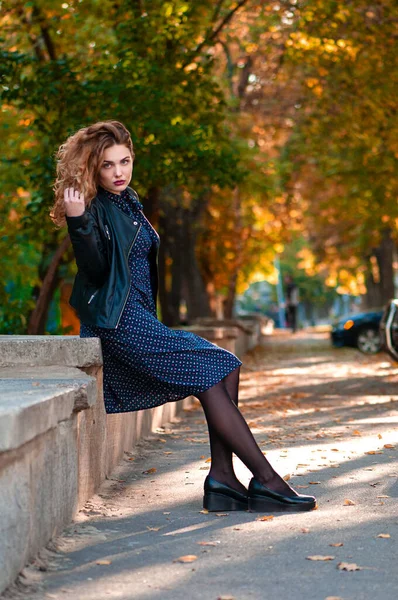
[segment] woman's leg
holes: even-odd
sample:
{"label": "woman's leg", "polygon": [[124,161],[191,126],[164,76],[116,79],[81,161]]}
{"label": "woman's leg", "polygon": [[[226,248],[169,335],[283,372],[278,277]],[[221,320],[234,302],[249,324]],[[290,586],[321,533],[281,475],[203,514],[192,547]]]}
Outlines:
{"label": "woman's leg", "polygon": [[[263,454],[256,442],[243,416],[228,394],[225,381],[221,381],[209,389],[196,395],[202,405],[214,444],[214,437],[216,444],[215,452],[220,453],[220,442],[228,449],[236,454],[248,468],[257,480],[273,491],[292,496],[297,495],[295,491],[277,474]],[[229,465],[226,461],[226,453],[220,464]],[[214,449],[212,446],[212,457]]]}
{"label": "woman's leg", "polygon": [[[212,461],[209,473],[216,481],[223,483],[243,493],[247,492],[245,488],[236,477],[233,467],[232,455],[232,451],[228,445],[220,438],[216,430],[208,423],[209,435]],[[227,375],[220,383],[224,384],[227,393],[229,397],[236,406],[238,405],[238,393],[240,366]]]}

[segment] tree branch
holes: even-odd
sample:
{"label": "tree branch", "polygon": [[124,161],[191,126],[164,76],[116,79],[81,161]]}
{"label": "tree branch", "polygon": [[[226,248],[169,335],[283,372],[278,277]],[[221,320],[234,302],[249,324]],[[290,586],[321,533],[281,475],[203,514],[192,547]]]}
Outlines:
{"label": "tree branch", "polygon": [[[219,34],[225,26],[232,18],[238,10],[246,4],[250,0],[239,0],[235,8],[231,10],[214,30],[212,29],[209,34],[206,34],[202,42],[198,45],[190,56],[183,65],[183,68],[192,62],[193,58],[199,54],[203,48],[216,39]],[[219,5],[217,6],[214,15],[221,9],[222,2],[219,2]]]}

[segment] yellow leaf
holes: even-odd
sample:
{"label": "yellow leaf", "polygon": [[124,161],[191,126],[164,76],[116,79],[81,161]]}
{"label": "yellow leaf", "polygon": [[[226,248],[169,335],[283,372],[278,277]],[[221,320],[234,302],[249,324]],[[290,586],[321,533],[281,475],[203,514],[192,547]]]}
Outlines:
{"label": "yellow leaf", "polygon": [[339,562],[337,566],[338,569],[341,570],[352,571],[361,570],[363,569],[356,564],[354,563]]}
{"label": "yellow leaf", "polygon": [[387,539],[391,537],[390,534],[386,534],[382,533],[377,535],[377,538]]}
{"label": "yellow leaf", "polygon": [[197,561],[197,556],[195,555],[184,555],[186,556],[182,556],[177,559],[176,559],[172,562],[190,563],[195,561],[196,559]]}
{"label": "yellow leaf", "polygon": [[378,434],[378,438],[381,439],[382,439],[382,435],[380,434]]}
{"label": "yellow leaf", "polygon": [[359,430],[355,430],[351,433],[356,436],[360,436],[362,435],[360,431]]}
{"label": "yellow leaf", "polygon": [[155,468],[151,468],[143,472],[143,474],[151,474],[156,472],[158,470]]}
{"label": "yellow leaf", "polygon": [[391,444],[384,444],[384,448],[391,449],[395,449],[395,445]]}
{"label": "yellow leaf", "polygon": [[319,481],[309,481],[308,483],[313,485],[317,484],[321,484],[321,482]]}
{"label": "yellow leaf", "polygon": [[349,499],[345,499],[344,501],[344,505],[346,506],[350,506],[355,505],[357,504],[353,501]]}
{"label": "yellow leaf", "polygon": [[315,555],[311,556],[307,556],[306,558],[307,560],[316,561],[325,561],[334,560],[335,557],[333,556],[325,555],[327,556],[318,555]]}
{"label": "yellow leaf", "polygon": [[209,458],[204,462],[209,463],[211,462],[211,458]]}
{"label": "yellow leaf", "polygon": [[257,516],[256,521],[269,521],[273,519],[275,517],[272,515],[266,515],[264,516],[258,517]]}
{"label": "yellow leaf", "polygon": [[210,512],[206,509],[204,509],[198,512],[202,513],[200,514],[207,514]]}
{"label": "yellow leaf", "polygon": [[101,565],[109,565],[113,563],[109,560],[103,559],[101,559],[96,561],[96,564]]}
{"label": "yellow leaf", "polygon": [[283,480],[288,481],[290,480],[291,476],[290,474],[285,474],[287,475],[283,476]]}

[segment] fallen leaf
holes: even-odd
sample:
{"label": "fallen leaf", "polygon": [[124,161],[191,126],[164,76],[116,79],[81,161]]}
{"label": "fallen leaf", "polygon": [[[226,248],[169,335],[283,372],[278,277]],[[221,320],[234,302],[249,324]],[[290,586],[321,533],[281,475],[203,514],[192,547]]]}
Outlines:
{"label": "fallen leaf", "polygon": [[147,530],[150,531],[158,531],[162,528],[160,527],[154,527],[146,526]]}
{"label": "fallen leaf", "polygon": [[362,435],[360,431],[358,430],[354,430],[352,433],[352,435],[359,436],[361,436]]}
{"label": "fallen leaf", "polygon": [[306,534],[309,533],[310,533],[310,529],[306,528],[301,528],[301,532]]}
{"label": "fallen leaf", "polygon": [[157,469],[155,468],[151,468],[143,472],[143,474],[149,474],[157,472]]}
{"label": "fallen leaf", "polygon": [[101,560],[97,560],[96,563],[98,565],[108,565],[112,564],[112,561],[104,559],[99,559]]}
{"label": "fallen leaf", "polygon": [[334,547],[342,547],[344,544],[341,542],[337,543],[333,543],[329,544],[329,546]]}
{"label": "fallen leaf", "polygon": [[316,561],[325,561],[334,560],[335,557],[333,556],[325,555],[327,556],[318,555],[315,555],[311,556],[307,556],[306,558],[307,560]]}
{"label": "fallen leaf", "polygon": [[207,514],[210,512],[206,509],[204,509],[198,512],[202,513],[200,514]]}
{"label": "fallen leaf", "polygon": [[368,451],[364,453],[368,455],[383,454],[383,452],[381,451]]}
{"label": "fallen leaf", "polygon": [[258,517],[257,516],[256,521],[269,521],[273,519],[275,517],[272,515],[268,515],[264,516]]}
{"label": "fallen leaf", "polygon": [[384,444],[384,446],[382,447],[390,449],[395,449],[395,445],[391,444]]}
{"label": "fallen leaf", "polygon": [[207,458],[209,459],[205,460],[206,463],[210,463],[211,462],[211,458]]}
{"label": "fallen leaf", "polygon": [[339,452],[339,449],[335,448],[332,448],[331,451],[335,452]]}
{"label": "fallen leaf", "polygon": [[190,563],[195,561],[196,559],[197,561],[197,556],[195,555],[184,555],[186,556],[182,556],[177,559],[176,559],[172,562]]}
{"label": "fallen leaf", "polygon": [[378,438],[381,439],[382,439],[382,435],[380,434],[378,434]]}
{"label": "fallen leaf", "polygon": [[235,597],[228,595],[222,595],[224,596],[220,596],[216,599],[219,600],[235,600]]}
{"label": "fallen leaf", "polygon": [[170,455],[174,452],[170,451],[164,451],[163,454],[166,455]]}
{"label": "fallen leaf", "polygon": [[208,470],[211,468],[208,466],[202,466],[204,467],[200,467],[199,470]]}
{"label": "fallen leaf", "polygon": [[169,515],[172,513],[168,512],[163,512],[164,515]]}
{"label": "fallen leaf", "polygon": [[382,533],[377,535],[377,538],[387,539],[391,537],[390,534],[389,534]]}
{"label": "fallen leaf", "polygon": [[343,600],[343,598],[335,596],[329,596],[324,599],[326,600]]}
{"label": "fallen leaf", "polygon": [[346,506],[350,506],[355,505],[357,504],[353,501],[349,499],[345,499],[343,504]]}
{"label": "fallen leaf", "polygon": [[285,474],[287,475],[283,476],[283,480],[285,481],[289,481],[291,479],[291,475],[289,474]]}
{"label": "fallen leaf", "polygon": [[215,516],[220,517],[229,516],[229,513],[216,513]]}
{"label": "fallen leaf", "polygon": [[378,495],[377,498],[390,498],[390,496],[388,495]]}
{"label": "fallen leaf", "polygon": [[304,489],[310,487],[307,485],[297,485],[294,487]]}
{"label": "fallen leaf", "polygon": [[201,455],[200,458],[201,459],[205,459],[206,458],[205,455]]}
{"label": "fallen leaf", "polygon": [[321,484],[321,482],[319,481],[309,481],[308,483],[313,485],[317,484]]}
{"label": "fallen leaf", "polygon": [[359,567],[357,564],[353,563],[352,563],[341,562],[337,564],[337,568],[340,570],[352,571],[361,570],[362,570],[362,567]]}
{"label": "fallen leaf", "polygon": [[219,542],[221,541],[212,541],[208,542],[205,541],[201,542],[197,542],[199,545],[204,546],[216,546],[221,543]]}
{"label": "fallen leaf", "polygon": [[133,457],[128,458],[129,461],[133,461],[136,459]]}

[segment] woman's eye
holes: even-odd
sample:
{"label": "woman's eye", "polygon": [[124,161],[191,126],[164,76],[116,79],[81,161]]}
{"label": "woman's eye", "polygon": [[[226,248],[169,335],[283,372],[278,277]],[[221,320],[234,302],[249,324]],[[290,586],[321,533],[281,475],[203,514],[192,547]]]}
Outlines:
{"label": "woman's eye", "polygon": [[104,163],[103,168],[109,168],[110,166],[110,164],[105,164]]}
{"label": "woman's eye", "polygon": [[122,164],[128,164],[129,160],[130,159],[124,159],[122,162]]}

